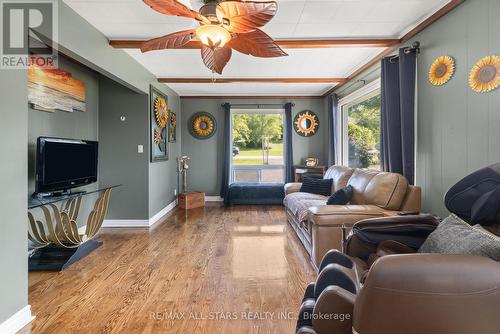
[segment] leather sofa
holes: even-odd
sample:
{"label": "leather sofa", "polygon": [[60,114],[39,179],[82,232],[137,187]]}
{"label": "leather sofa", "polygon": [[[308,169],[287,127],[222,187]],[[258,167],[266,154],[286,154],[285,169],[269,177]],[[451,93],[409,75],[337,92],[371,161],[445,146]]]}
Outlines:
{"label": "leather sofa", "polygon": [[333,179],[332,186],[332,193],[348,185],[353,186],[353,196],[351,202],[347,205],[326,205],[327,197],[320,195],[300,192],[302,183],[289,183],[285,185],[285,196],[284,203],[288,220],[310,256],[314,267],[317,271],[322,258],[329,249],[342,249],[343,242],[355,223],[364,219],[396,215],[401,211],[412,211],[419,212],[421,207],[421,191],[419,187],[409,185],[405,177],[399,174],[383,172],[365,169],[354,169],[342,166],[331,166],[323,177]]}

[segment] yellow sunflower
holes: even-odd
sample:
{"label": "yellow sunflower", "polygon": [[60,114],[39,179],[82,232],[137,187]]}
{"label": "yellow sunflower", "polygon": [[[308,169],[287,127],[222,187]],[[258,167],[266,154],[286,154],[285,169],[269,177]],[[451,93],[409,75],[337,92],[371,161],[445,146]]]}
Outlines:
{"label": "yellow sunflower", "polygon": [[192,127],[194,132],[198,135],[202,137],[204,137],[208,136],[212,133],[214,129],[214,125],[213,121],[209,116],[205,115],[201,115],[201,116],[196,117],[193,122],[193,126]]}
{"label": "yellow sunflower", "polygon": [[159,127],[163,129],[167,124],[169,116],[169,110],[166,101],[163,97],[157,97],[154,101],[154,107],[156,122],[157,123]]}
{"label": "yellow sunflower", "polygon": [[304,136],[308,136],[314,134],[318,125],[319,125],[316,119],[316,116],[306,111],[306,112],[298,114],[296,119],[295,122],[297,132],[301,133]]}
{"label": "yellow sunflower", "polygon": [[493,55],[485,57],[478,61],[472,69],[469,76],[469,86],[475,91],[480,93],[487,92],[491,91],[497,88],[500,84],[500,56]]}
{"label": "yellow sunflower", "polygon": [[455,62],[453,58],[449,56],[440,56],[433,62],[430,68],[429,73],[429,80],[433,85],[438,86],[442,85],[446,83],[450,80],[454,73],[455,69]]}

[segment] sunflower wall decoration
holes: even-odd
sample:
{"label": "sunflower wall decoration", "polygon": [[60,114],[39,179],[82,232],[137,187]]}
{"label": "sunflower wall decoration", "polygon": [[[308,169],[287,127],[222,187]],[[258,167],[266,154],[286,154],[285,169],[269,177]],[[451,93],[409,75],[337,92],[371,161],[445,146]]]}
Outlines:
{"label": "sunflower wall decoration", "polygon": [[150,142],[151,152],[151,162],[168,160],[168,141],[169,135],[167,126],[169,122],[170,111],[168,107],[168,97],[152,86],[150,86],[150,134],[151,138]]}
{"label": "sunflower wall decoration", "polygon": [[197,112],[191,116],[189,123],[189,130],[192,136],[198,139],[207,139],[211,137],[215,134],[217,128],[217,124],[215,118],[210,113],[204,112]]}
{"label": "sunflower wall decoration", "polygon": [[469,77],[469,85],[475,92],[482,93],[489,92],[497,88],[500,84],[500,56],[493,55],[482,58],[478,61],[474,66],[471,71]]}
{"label": "sunflower wall decoration", "polygon": [[449,56],[440,56],[433,62],[430,68],[429,73],[429,81],[435,86],[439,86],[443,85],[449,81],[452,77],[455,71],[455,62],[453,58]]}
{"label": "sunflower wall decoration", "polygon": [[295,130],[297,134],[304,137],[308,137],[314,135],[317,131],[319,127],[319,120],[316,114],[310,110],[306,110],[300,112],[295,116],[293,124]]}
{"label": "sunflower wall decoration", "polygon": [[169,129],[169,142],[176,142],[176,132],[177,118],[175,113],[171,112],[170,114]]}
{"label": "sunflower wall decoration", "polygon": [[167,125],[169,117],[169,110],[167,104],[166,99],[160,96],[157,96],[154,101],[154,105],[155,117],[157,125],[162,129]]}

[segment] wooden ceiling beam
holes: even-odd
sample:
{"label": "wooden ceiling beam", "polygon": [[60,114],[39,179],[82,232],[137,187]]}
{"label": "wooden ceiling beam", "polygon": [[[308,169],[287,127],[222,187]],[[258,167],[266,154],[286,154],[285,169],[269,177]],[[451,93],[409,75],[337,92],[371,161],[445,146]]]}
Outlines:
{"label": "wooden ceiling beam", "polygon": [[347,78],[213,78],[176,78],[164,77],[157,80],[161,83],[180,83],[201,84],[218,83],[329,83],[327,84],[335,83],[340,84],[346,82]]}
{"label": "wooden ceiling beam", "polygon": [[[316,40],[301,39],[295,40],[289,39],[275,41],[281,47],[286,49],[317,48],[357,47],[388,47],[398,45],[401,41],[398,39],[314,39]],[[128,49],[139,49],[141,45],[146,40],[110,40],[109,43],[113,48]],[[201,43],[198,41],[191,41],[184,45],[181,49],[197,49],[201,48]]]}

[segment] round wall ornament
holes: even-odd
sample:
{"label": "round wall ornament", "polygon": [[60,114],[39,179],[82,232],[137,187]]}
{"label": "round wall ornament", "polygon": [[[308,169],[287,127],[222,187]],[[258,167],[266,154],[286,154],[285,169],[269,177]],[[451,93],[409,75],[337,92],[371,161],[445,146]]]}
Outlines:
{"label": "round wall ornament", "polygon": [[497,88],[500,84],[500,56],[491,55],[483,58],[478,61],[474,66],[471,71],[469,77],[469,86],[475,91],[481,93],[488,92],[493,90]]}
{"label": "round wall ornament", "polygon": [[319,120],[316,114],[309,110],[305,110],[300,112],[295,116],[293,124],[295,130],[297,134],[304,137],[308,137],[314,135],[317,131],[319,127]]}
{"label": "round wall ornament", "polygon": [[440,56],[434,61],[430,67],[429,74],[429,80],[433,85],[438,86],[443,85],[449,81],[452,77],[455,71],[455,62],[453,58],[449,56]]}
{"label": "round wall ornament", "polygon": [[216,131],[217,125],[215,118],[210,113],[204,112],[198,112],[193,114],[190,119],[188,124],[190,133],[194,137],[198,139],[207,139],[213,136]]}

